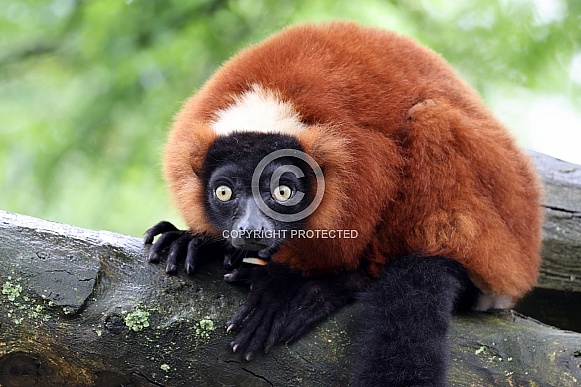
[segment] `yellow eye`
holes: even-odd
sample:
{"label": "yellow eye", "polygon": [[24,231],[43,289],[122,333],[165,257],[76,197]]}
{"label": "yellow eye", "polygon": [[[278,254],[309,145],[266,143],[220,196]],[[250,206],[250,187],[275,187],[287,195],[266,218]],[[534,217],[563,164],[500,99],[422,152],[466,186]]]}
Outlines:
{"label": "yellow eye", "polygon": [[284,185],[280,185],[274,189],[273,195],[276,201],[281,202],[285,202],[290,199],[292,195],[292,191],[288,186]]}
{"label": "yellow eye", "polygon": [[232,195],[232,189],[229,187],[225,185],[220,185],[222,186],[217,187],[215,191],[216,196],[220,201],[225,202],[231,199]]}

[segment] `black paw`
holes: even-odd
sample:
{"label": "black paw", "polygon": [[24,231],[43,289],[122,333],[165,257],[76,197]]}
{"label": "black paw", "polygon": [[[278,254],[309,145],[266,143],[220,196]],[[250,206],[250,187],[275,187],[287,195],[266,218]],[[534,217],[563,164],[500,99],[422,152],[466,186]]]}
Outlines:
{"label": "black paw", "polygon": [[247,300],[227,324],[228,331],[237,331],[236,337],[230,344],[233,351],[243,353],[244,360],[252,360],[261,348],[267,353],[277,344],[293,342],[309,330],[315,325],[343,306],[354,300],[355,294],[362,289],[364,281],[360,275],[356,273],[339,274],[327,277],[311,278],[306,279],[285,267],[271,263],[261,275],[255,275],[252,281],[251,291]]}
{"label": "black paw", "polygon": [[166,264],[166,272],[169,274],[175,274],[178,270],[178,261],[183,260],[186,273],[191,274],[195,272],[202,250],[207,254],[209,250],[215,250],[212,252],[217,253],[217,245],[216,241],[204,236],[192,234],[191,232],[177,229],[174,225],[166,221],[162,221],[146,231],[144,238],[144,244],[151,245],[156,236],[160,235],[157,241],[151,246],[148,257],[148,262],[155,263],[159,263],[164,255],[167,253]]}
{"label": "black paw", "polygon": [[273,276],[269,273],[264,272],[264,275],[252,278],[251,291],[246,301],[227,324],[227,331],[237,331],[236,337],[230,344],[233,351],[242,353],[244,358],[249,362],[261,348],[268,353],[274,346],[280,342],[280,336],[286,325],[287,318],[290,311],[290,304],[300,285],[300,277],[290,271],[288,277]]}

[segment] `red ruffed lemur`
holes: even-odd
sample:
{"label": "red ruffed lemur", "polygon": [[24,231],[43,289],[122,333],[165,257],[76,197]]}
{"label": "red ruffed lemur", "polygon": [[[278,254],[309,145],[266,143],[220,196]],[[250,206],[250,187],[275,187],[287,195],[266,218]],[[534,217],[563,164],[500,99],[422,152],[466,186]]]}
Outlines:
{"label": "red ruffed lemur", "polygon": [[[452,312],[460,308],[478,309],[509,308],[535,284],[540,262],[541,211],[539,182],[529,160],[477,95],[440,56],[409,39],[394,33],[344,22],[294,26],[244,50],[223,65],[203,87],[186,102],[174,121],[165,150],[164,171],[174,200],[190,230],[181,231],[164,221],[146,231],[145,244],[151,244],[155,236],[162,234],[150,250],[149,260],[157,263],[167,250],[166,272],[176,272],[179,259],[184,259],[186,272],[193,273],[200,256],[220,256],[229,272],[224,278],[229,281],[251,282],[250,296],[226,326],[237,333],[230,346],[249,360],[260,350],[268,351],[276,344],[294,340],[319,321],[353,300],[360,300],[364,309],[358,343],[359,353],[353,362],[353,386],[446,385],[447,331]],[[243,256],[256,256],[246,261],[263,264],[240,267]]]}

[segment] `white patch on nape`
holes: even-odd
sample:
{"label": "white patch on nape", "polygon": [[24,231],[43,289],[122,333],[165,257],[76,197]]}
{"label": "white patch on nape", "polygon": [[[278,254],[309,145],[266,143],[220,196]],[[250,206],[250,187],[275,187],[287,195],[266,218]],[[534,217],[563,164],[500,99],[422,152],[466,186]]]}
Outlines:
{"label": "white patch on nape", "polygon": [[295,135],[307,127],[301,122],[299,114],[295,110],[291,103],[282,101],[274,92],[264,89],[260,85],[254,84],[251,89],[238,96],[233,104],[224,109],[220,110],[216,113],[216,119],[211,122],[212,127],[216,134],[223,136],[236,132],[247,131],[265,133],[278,133],[291,135]]}

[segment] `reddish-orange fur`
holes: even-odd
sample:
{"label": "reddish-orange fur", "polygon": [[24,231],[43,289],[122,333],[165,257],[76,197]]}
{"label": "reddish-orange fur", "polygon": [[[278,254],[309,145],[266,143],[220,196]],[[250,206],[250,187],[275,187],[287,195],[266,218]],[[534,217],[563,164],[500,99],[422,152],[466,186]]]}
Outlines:
{"label": "reddish-orange fur", "polygon": [[232,104],[236,97],[256,84],[277,92],[283,100],[292,104],[308,128],[296,134],[305,149],[324,168],[326,188],[322,204],[308,220],[309,229],[356,229],[359,235],[354,239],[292,239],[274,255],[274,259],[304,271],[306,275],[356,269],[362,265],[376,276],[387,261],[404,254],[416,253],[427,256],[442,255],[455,259],[465,266],[476,284],[485,292],[519,298],[535,284],[540,262],[540,230],[542,219],[539,184],[531,165],[508,133],[477,96],[438,55],[407,38],[389,32],[348,23],[292,26],[262,43],[244,50],[224,65],[195,96],[188,100],[177,117],[166,150],[165,169],[175,201],[193,232],[215,234],[203,212],[199,178],[193,173],[199,170],[206,150],[215,137],[208,125],[218,110]]}

